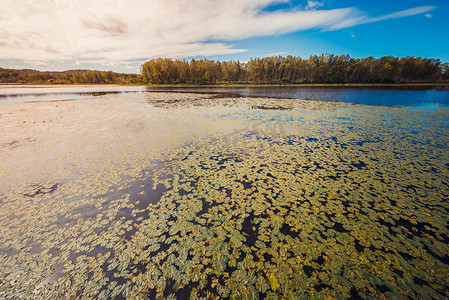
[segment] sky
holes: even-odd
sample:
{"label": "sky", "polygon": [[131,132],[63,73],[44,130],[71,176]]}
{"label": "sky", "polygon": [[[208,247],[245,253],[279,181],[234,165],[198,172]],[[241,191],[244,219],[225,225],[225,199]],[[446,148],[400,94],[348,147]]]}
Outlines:
{"label": "sky", "polygon": [[449,0],[443,0],[291,0],[64,0],[0,0],[0,68],[28,68],[42,70],[94,69],[131,73],[138,73],[142,63],[152,58],[163,57],[189,59],[238,60],[244,62],[256,57],[279,55],[291,55],[306,58],[324,53],[347,54],[356,58],[371,56],[378,57],[389,55],[398,56],[417,56],[439,59],[443,62],[449,62]]}

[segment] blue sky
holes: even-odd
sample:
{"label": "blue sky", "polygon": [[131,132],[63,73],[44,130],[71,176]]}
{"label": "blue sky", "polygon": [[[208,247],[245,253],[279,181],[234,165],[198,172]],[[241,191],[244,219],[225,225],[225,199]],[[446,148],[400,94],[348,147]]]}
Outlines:
{"label": "blue sky", "polygon": [[[324,53],[341,54],[348,54],[352,57],[364,57],[371,56],[378,57],[390,55],[401,57],[406,56],[419,56],[429,58],[438,58],[443,62],[449,62],[449,1],[442,0],[432,1],[413,0],[403,1],[388,1],[384,0],[370,1],[339,0],[321,1],[323,6],[319,9],[355,7],[373,16],[383,15],[415,7],[432,5],[436,7],[427,13],[408,17],[381,21],[332,31],[317,29],[295,32],[286,34],[245,39],[234,43],[236,47],[248,49],[248,52],[225,56],[214,56],[213,59],[235,59],[246,61],[253,57],[261,57],[269,55],[291,55],[305,57],[312,55]],[[290,6],[285,4],[273,6],[267,9],[284,9]],[[293,4],[301,4],[305,1],[292,1]]]}
{"label": "blue sky", "polygon": [[276,55],[291,55],[305,57],[320,53],[348,54],[352,57],[415,56],[440,59],[444,62],[449,62],[449,20],[449,0],[426,1],[420,0],[397,1],[313,0],[141,0],[48,0],[30,1],[0,0],[2,11],[0,18],[0,66],[11,68],[30,68],[42,70],[95,69],[135,73],[144,61],[155,57],[192,58],[207,58],[217,60],[235,60],[246,61],[252,58]]}

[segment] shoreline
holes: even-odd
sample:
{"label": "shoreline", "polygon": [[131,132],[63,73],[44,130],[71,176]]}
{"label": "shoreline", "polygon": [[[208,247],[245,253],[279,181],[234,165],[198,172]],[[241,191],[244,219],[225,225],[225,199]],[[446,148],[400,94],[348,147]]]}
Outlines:
{"label": "shoreline", "polygon": [[3,86],[52,86],[56,87],[63,86],[137,86],[160,87],[194,87],[199,88],[206,87],[413,87],[440,86],[449,87],[449,82],[434,83],[336,83],[332,84],[312,83],[290,84],[271,84],[235,83],[207,84],[101,84],[89,83],[75,84],[77,83],[69,84],[54,84],[24,83],[0,83],[0,87]]}

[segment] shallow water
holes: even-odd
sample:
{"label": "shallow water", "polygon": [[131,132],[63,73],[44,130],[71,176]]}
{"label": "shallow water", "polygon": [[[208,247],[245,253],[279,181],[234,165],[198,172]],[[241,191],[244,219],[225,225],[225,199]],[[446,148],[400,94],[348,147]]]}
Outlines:
{"label": "shallow water", "polygon": [[119,93],[140,92],[145,91],[145,86],[129,86],[107,85],[0,85],[0,105],[9,105],[18,103],[34,101],[65,100],[87,99],[95,96],[99,96],[112,93]]}
{"label": "shallow water", "polygon": [[[396,107],[378,107],[335,102],[252,98],[218,98],[213,95],[141,93],[109,95],[96,98],[91,109],[99,119],[89,126],[100,127],[113,123],[100,134],[81,121],[72,128],[74,134],[57,136],[77,145],[76,152],[66,156],[64,148],[58,150],[64,159],[45,169],[47,173],[73,162],[77,176],[72,177],[63,172],[32,184],[21,183],[2,192],[0,206],[0,297],[11,299],[20,296],[50,298],[66,297],[97,298],[157,298],[239,297],[247,299],[268,298],[353,298],[371,296],[377,298],[449,298],[449,202],[449,110],[443,106],[430,111]],[[16,178],[5,167],[1,178]],[[70,113],[79,114],[76,106],[70,106]],[[83,127],[90,129],[77,135]],[[40,149],[45,157],[46,146]],[[97,150],[90,155],[89,147]],[[23,181],[32,180],[23,175]],[[20,147],[8,151],[19,151]]]}

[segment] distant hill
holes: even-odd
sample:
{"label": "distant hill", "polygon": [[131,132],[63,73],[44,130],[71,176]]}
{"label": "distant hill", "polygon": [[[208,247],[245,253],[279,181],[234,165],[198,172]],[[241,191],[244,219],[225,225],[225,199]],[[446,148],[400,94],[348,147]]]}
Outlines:
{"label": "distant hill", "polygon": [[79,69],[62,71],[41,71],[30,69],[6,69],[0,67],[0,84],[142,84],[141,76],[137,74],[118,73],[110,71],[103,71]]}

